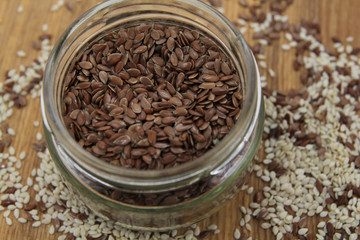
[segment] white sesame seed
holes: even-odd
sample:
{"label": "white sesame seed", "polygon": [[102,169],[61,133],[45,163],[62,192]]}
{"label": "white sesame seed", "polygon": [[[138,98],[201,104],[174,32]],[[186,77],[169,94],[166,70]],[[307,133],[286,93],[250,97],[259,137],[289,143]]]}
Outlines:
{"label": "white sesame seed", "polygon": [[17,52],[17,56],[20,57],[26,57],[26,53],[24,51],[20,50],[18,51]]}
{"label": "white sesame seed", "polygon": [[15,209],[13,213],[15,218],[18,219],[19,217],[19,212],[20,214],[19,209]]}
{"label": "white sesame seed", "polygon": [[16,206],[12,204],[7,207],[7,208],[12,211],[16,209]]}
{"label": "white sesame seed", "polygon": [[247,224],[251,219],[251,216],[248,214],[246,215],[245,215],[244,219]]}
{"label": "white sesame seed", "polygon": [[270,77],[273,77],[271,78],[275,77],[275,73],[273,69],[268,69],[268,70]]}
{"label": "white sesame seed", "polygon": [[49,234],[53,235],[55,233],[55,229],[53,225],[52,224],[49,228]]}
{"label": "white sesame seed", "polygon": [[242,185],[240,189],[241,191],[245,191],[248,187],[249,186],[245,184],[243,185]]}
{"label": "white sesame seed", "polygon": [[349,42],[349,43],[354,41],[354,37],[350,36],[346,38],[346,41]]}
{"label": "white sesame seed", "polygon": [[38,127],[40,124],[40,122],[38,121],[34,121],[33,123],[34,127]]}
{"label": "white sesame seed", "polygon": [[260,44],[265,46],[268,45],[268,41],[264,39],[260,39],[259,42]]}
{"label": "white sesame seed", "polygon": [[240,239],[241,235],[240,231],[237,227],[234,232],[234,238],[236,239]]}
{"label": "white sesame seed", "polygon": [[45,32],[48,30],[48,24],[43,24],[42,27],[42,31]]}
{"label": "white sesame seed", "polygon": [[22,160],[26,157],[26,152],[24,151],[22,151],[19,156],[19,159]]}
{"label": "white sesame seed", "polygon": [[12,224],[12,220],[10,218],[6,217],[5,220],[7,225],[11,226]]}
{"label": "white sesame seed", "polygon": [[268,229],[272,226],[270,225],[272,224],[265,222],[261,224],[261,227],[264,229]]}
{"label": "white sesame seed", "polygon": [[285,32],[285,36],[288,41],[292,41],[293,39],[291,34],[287,32],[286,34]]}
{"label": "white sesame seed", "polygon": [[15,132],[12,128],[8,128],[7,133],[10,135],[15,136]]}
{"label": "white sesame seed", "polygon": [[301,235],[305,235],[308,231],[308,229],[306,228],[301,228],[300,230],[299,228],[298,234]]}
{"label": "white sesame seed", "polygon": [[241,210],[242,214],[246,215],[244,214],[247,214],[247,211],[245,207],[244,206],[240,206],[240,212]]}
{"label": "white sesame seed", "polygon": [[19,5],[17,9],[18,14],[19,13],[23,12],[24,9],[22,5]]}
{"label": "white sesame seed", "polygon": [[351,235],[350,233],[349,240],[354,240],[358,239],[358,234],[356,233],[352,233]]}
{"label": "white sesame seed", "polygon": [[9,153],[10,155],[14,155],[15,153],[15,149],[12,145],[10,148],[9,146]]}
{"label": "white sesame seed", "polygon": [[18,222],[22,223],[26,223],[27,221],[25,218],[21,217],[17,219],[18,221]]}
{"label": "white sesame seed", "polygon": [[243,19],[239,18],[235,21],[240,25],[244,25],[242,26],[246,25],[246,21]]}
{"label": "white sesame seed", "polygon": [[283,234],[284,233],[280,232],[276,235],[276,240],[281,240],[283,238]]}
{"label": "white sesame seed", "polygon": [[259,66],[265,69],[267,68],[267,65],[265,61],[259,61]]}
{"label": "white sesame seed", "polygon": [[36,135],[36,140],[40,141],[42,138],[42,134],[38,132]]}
{"label": "white sesame seed", "polygon": [[[32,227],[38,227],[42,224],[41,223],[40,221],[36,221],[32,223]],[[34,216],[33,217],[34,219]]]}
{"label": "white sesame seed", "polygon": [[[197,226],[194,231],[194,235],[197,236],[201,233],[199,232],[201,232],[199,227]],[[176,236],[176,234],[172,234],[172,236]]]}
{"label": "white sesame seed", "polygon": [[245,222],[244,218],[241,218],[239,224],[242,228],[243,227],[245,226]]}
{"label": "white sesame seed", "polygon": [[241,34],[245,34],[247,30],[247,27],[241,27],[239,30]]}
{"label": "white sesame seed", "polygon": [[290,45],[284,44],[283,43],[281,47],[283,48],[281,49],[285,51],[290,50],[291,46],[290,48]]}
{"label": "white sesame seed", "polygon": [[246,225],[245,226],[248,231],[252,231],[252,228],[250,224],[246,223]]}
{"label": "white sesame seed", "polygon": [[3,214],[3,215],[5,218],[9,216],[11,212],[10,210],[6,210]]}
{"label": "white sesame seed", "polygon": [[212,224],[208,226],[208,230],[213,230],[213,231],[217,229],[218,228],[217,225],[213,224]]}
{"label": "white sesame seed", "polygon": [[263,176],[265,175],[261,176],[261,179],[265,182],[269,182],[270,181],[270,177],[268,176]]}

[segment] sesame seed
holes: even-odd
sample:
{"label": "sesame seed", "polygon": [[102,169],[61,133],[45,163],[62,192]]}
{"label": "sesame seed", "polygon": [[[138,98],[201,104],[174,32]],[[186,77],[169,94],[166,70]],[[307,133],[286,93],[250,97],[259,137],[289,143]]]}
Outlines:
{"label": "sesame seed", "polygon": [[22,151],[19,156],[19,159],[22,160],[26,157],[26,152],[24,151]]}
{"label": "sesame seed", "polygon": [[10,210],[6,210],[3,214],[3,215],[5,218],[9,216],[10,214]]}
{"label": "sesame seed", "polygon": [[237,227],[234,232],[234,239],[240,239],[241,235],[240,231]]}
{"label": "sesame seed", "polygon": [[15,132],[12,128],[8,128],[7,133],[10,135],[15,136]]}
{"label": "sesame seed", "polygon": [[288,49],[289,51],[291,47],[290,46],[286,44],[282,44],[281,48],[282,46],[282,50],[287,51]]}
{"label": "sesame seed", "polygon": [[12,220],[10,218],[6,217],[5,220],[6,224],[10,226],[12,225]]}
{"label": "sesame seed", "polygon": [[254,188],[252,187],[251,187],[247,189],[247,193],[250,194],[253,192]]}
{"label": "sesame seed", "polygon": [[27,220],[25,218],[21,217],[17,219],[19,221],[17,222],[23,223],[23,224],[27,222]]}
{"label": "sesame seed", "polygon": [[24,9],[22,5],[19,5],[17,9],[18,14],[19,13],[23,12]]}
{"label": "sesame seed", "polygon": [[247,30],[247,27],[241,27],[239,30],[241,34],[245,34]]}
{"label": "sesame seed", "polygon": [[13,213],[15,218],[18,219],[19,217],[19,209],[15,209]]}
{"label": "sesame seed", "polygon": [[34,127],[38,127],[40,124],[40,122],[38,121],[34,121],[33,123]]}
{"label": "sesame seed", "polygon": [[300,230],[299,228],[298,234],[301,235],[305,235],[308,231],[308,229],[306,228],[301,228]]}
{"label": "sesame seed", "polygon": [[14,155],[15,154],[15,150],[14,147],[11,146],[9,149],[9,153],[10,155]]}
{"label": "sesame seed", "polygon": [[208,226],[208,229],[211,230],[215,230],[219,227],[216,226],[218,225],[212,224]]}
{"label": "sesame seed", "polygon": [[41,139],[42,141],[42,134],[38,132],[36,135],[36,140],[40,141]]}
{"label": "sesame seed", "polygon": [[271,78],[275,77],[275,73],[273,69],[268,69],[268,70],[270,77],[273,77]]}
{"label": "sesame seed", "polygon": [[346,38],[346,42],[350,43],[354,41],[354,37],[350,36]]}
{"label": "sesame seed", "polygon": [[[34,221],[36,222],[32,223],[32,227],[38,227],[42,224],[41,223],[40,221]],[[33,217],[34,219],[34,216]]]}
{"label": "sesame seed", "polygon": [[246,223],[245,226],[248,231],[252,231],[252,228],[250,224]]}
{"label": "sesame seed", "polygon": [[245,220],[246,219],[242,218],[239,223],[240,226],[243,227],[245,226]]}
{"label": "sesame seed", "polygon": [[26,53],[24,51],[20,50],[18,51],[17,52],[17,56],[20,57],[26,57]]}
{"label": "sesame seed", "polygon": [[48,24],[43,24],[42,27],[42,31],[45,32],[48,30]]}

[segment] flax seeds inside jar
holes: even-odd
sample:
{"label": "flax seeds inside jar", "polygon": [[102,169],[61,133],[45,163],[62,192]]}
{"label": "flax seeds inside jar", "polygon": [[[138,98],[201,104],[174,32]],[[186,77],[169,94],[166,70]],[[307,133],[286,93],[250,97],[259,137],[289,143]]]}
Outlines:
{"label": "flax seeds inside jar", "polygon": [[259,147],[263,129],[264,113],[259,74],[254,58],[244,39],[233,24],[217,11],[199,1],[161,0],[156,1],[136,0],[132,1],[107,1],[93,8],[84,14],[69,27],[56,43],[47,65],[41,100],[45,134],[50,154],[68,187],[93,211],[103,217],[114,220],[127,228],[141,230],[167,230],[189,225],[211,215],[236,193],[246,177],[247,170]]}

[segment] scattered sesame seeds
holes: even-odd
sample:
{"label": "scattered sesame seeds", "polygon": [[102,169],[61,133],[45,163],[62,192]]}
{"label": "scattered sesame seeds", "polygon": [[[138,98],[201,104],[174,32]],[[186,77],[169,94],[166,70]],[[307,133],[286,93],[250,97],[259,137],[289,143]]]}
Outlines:
{"label": "scattered sesame seeds", "polygon": [[[315,84],[308,84],[306,90],[311,97],[297,93],[300,98],[298,102],[287,104],[280,93],[272,92],[265,97],[266,111],[265,134],[271,135],[275,133],[280,135],[264,139],[264,143],[266,155],[265,168],[260,161],[255,175],[270,185],[264,188],[264,199],[259,203],[249,205],[253,210],[251,215],[244,206],[243,226],[253,217],[258,217],[262,220],[261,227],[265,229],[277,227],[276,239],[282,238],[285,232],[292,232],[292,223],[297,223],[303,216],[316,214],[332,223],[335,229],[349,235],[349,239],[358,239],[358,234],[351,232],[350,228],[358,226],[360,206],[355,190],[345,188],[350,185],[360,186],[359,170],[349,158],[352,154],[359,154],[359,140],[348,137],[359,130],[359,119],[354,109],[358,99],[347,90],[345,96],[337,89],[337,85],[343,89],[347,89],[354,79],[358,79],[359,69],[359,58],[338,58],[328,55],[319,43],[311,35],[299,34],[302,40],[310,41],[312,51],[318,49],[321,54],[317,57],[311,53],[302,59],[307,69],[311,69],[314,74],[320,73],[320,79],[314,80]],[[39,155],[41,163],[47,166],[41,171],[32,171],[35,183],[27,177],[27,186],[34,186],[38,193],[54,178],[58,180],[59,184],[56,188],[62,194],[69,193],[64,190],[58,174],[49,160],[48,152]],[[287,136],[292,124],[306,121],[306,125],[302,126],[306,134],[315,133],[323,140],[321,144],[310,143],[305,146],[297,145],[307,140],[297,134],[303,131],[289,133],[292,137]],[[56,202],[62,195],[55,195],[45,190],[39,200],[43,198],[48,206],[52,206],[49,202]],[[16,186],[17,178],[15,174],[10,177],[10,172],[16,171],[13,165],[4,171],[9,175],[3,179],[12,186]],[[324,239],[329,230],[324,229],[327,224],[325,220],[318,224],[317,239]],[[119,228],[121,233],[114,234],[115,237],[125,236],[135,238],[140,234]],[[349,54],[354,50],[352,46],[337,44],[337,50],[343,54]],[[296,46],[297,42],[291,33],[285,33],[289,48]],[[272,20],[286,22],[286,16],[275,15],[269,21],[267,14],[265,22],[269,24]],[[202,231],[195,225],[193,233],[188,232],[186,239],[191,239]],[[62,226],[63,231],[80,231],[77,223],[66,228]],[[251,195],[255,192],[253,187],[244,185],[241,189]],[[57,213],[61,219],[69,219],[70,224],[76,221],[69,215]],[[6,159],[13,164],[17,161],[15,157],[2,155],[1,159]],[[312,101],[317,101],[317,98],[326,100],[318,106],[312,106]],[[40,211],[32,212],[35,220],[42,217]],[[297,233],[307,235],[307,228],[300,228]],[[13,211],[14,215],[17,208],[15,202],[7,211]],[[24,223],[29,221],[19,215],[18,221]],[[69,206],[79,209],[78,203],[69,203]],[[334,233],[334,239],[341,239],[341,233]],[[167,234],[159,235],[156,239],[169,238]],[[258,54],[257,59],[266,60],[265,56]],[[12,224],[11,218],[4,219],[8,225]],[[329,67],[330,71],[319,71],[325,66]],[[48,232],[55,231],[55,227],[51,224]],[[323,159],[320,155],[321,148],[325,149]],[[350,75],[344,73],[347,67],[351,70]],[[271,74],[264,61],[263,68]],[[262,76],[262,81],[266,87],[266,77]],[[345,40],[350,43],[354,39],[350,37]],[[15,72],[10,70],[9,75],[16,76]],[[94,232],[94,236],[100,237],[101,233]],[[261,41],[264,46],[269,45],[267,41]],[[315,186],[318,179],[322,187]],[[66,239],[68,235],[63,235],[58,239]],[[352,124],[346,124],[349,116]],[[25,201],[26,197],[19,197],[20,201]],[[8,129],[8,135],[16,136],[14,131],[12,135]],[[242,28],[252,27],[247,23]],[[90,218],[96,219],[95,215],[90,214]],[[34,96],[39,92],[40,88],[36,89]],[[342,139],[344,143],[339,143],[337,139]],[[330,78],[336,82],[331,85]],[[281,167],[287,171],[283,174]],[[258,29],[265,27],[259,24]],[[324,117],[322,111],[327,111]],[[39,121],[33,124],[39,126]],[[294,217],[288,215],[294,212]],[[23,159],[20,152],[19,159]],[[290,223],[284,226],[285,221]],[[219,231],[217,227],[214,233]],[[341,103],[342,107],[336,106]],[[108,239],[114,238],[110,235]],[[177,233],[171,235],[175,237]]]}
{"label": "scattered sesame seeds", "polygon": [[34,127],[39,127],[40,123],[39,121],[34,121],[33,123]]}

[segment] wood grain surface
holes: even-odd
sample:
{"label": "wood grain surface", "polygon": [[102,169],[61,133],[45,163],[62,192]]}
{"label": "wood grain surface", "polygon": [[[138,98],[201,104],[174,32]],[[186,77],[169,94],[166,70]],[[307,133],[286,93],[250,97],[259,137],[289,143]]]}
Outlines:
{"label": "wood grain surface", "polygon": [[[51,6],[58,0],[0,0],[0,81],[5,81],[5,71],[13,68],[18,69],[20,65],[28,65],[39,55],[31,46],[31,42],[37,40],[39,35],[43,34],[42,29],[43,24],[48,24],[47,32],[53,36],[52,45],[68,25],[82,13],[100,1],[84,0],[79,1],[71,0],[74,6],[71,12],[64,5],[57,11],[50,11]],[[360,22],[359,13],[360,1],[356,0],[295,0],[294,4],[284,13],[289,16],[289,23],[298,23],[302,18],[310,20],[315,19],[319,21],[322,30],[321,35],[325,44],[330,44],[330,38],[335,35],[344,41],[347,36],[354,36],[355,40],[351,45],[360,46],[359,26]],[[9,125],[15,130],[16,135],[13,139],[13,145],[19,154],[21,150],[27,151],[27,157],[20,172],[25,180],[31,170],[39,164],[36,160],[36,152],[30,147],[35,140],[36,132],[42,132],[41,127],[33,127],[33,120],[41,120],[39,98],[35,99],[28,98],[28,106],[21,110],[16,110],[9,120]],[[292,88],[300,88],[301,84],[298,73],[292,70],[293,50],[285,52],[280,49],[284,39],[283,37],[266,49],[267,65],[277,73],[273,79],[268,76],[269,87],[276,90],[287,91]],[[211,235],[209,239],[224,240],[233,239],[233,233],[241,218],[239,207],[243,205],[247,207],[253,196],[240,191],[236,197],[226,204],[222,210],[208,219],[201,222],[200,227],[205,228],[210,224],[216,224],[221,231],[217,236]],[[57,235],[48,235],[49,226],[42,226],[34,229],[30,224],[21,224],[14,220],[12,226],[7,225],[1,212],[0,217],[0,240],[30,240],[57,239]],[[238,0],[224,0],[223,4],[226,16],[235,22],[239,13],[247,11],[238,4]],[[257,221],[251,220],[252,231],[242,230],[254,239],[275,239],[271,232],[261,229]],[[250,176],[248,184],[254,187],[255,191],[265,184],[254,176]],[[316,226],[317,217],[310,218],[307,226]],[[244,36],[249,43],[253,43],[250,32],[246,32]],[[26,57],[17,57],[17,50],[22,50],[26,52]],[[19,13],[17,9],[21,4],[24,10]]]}

